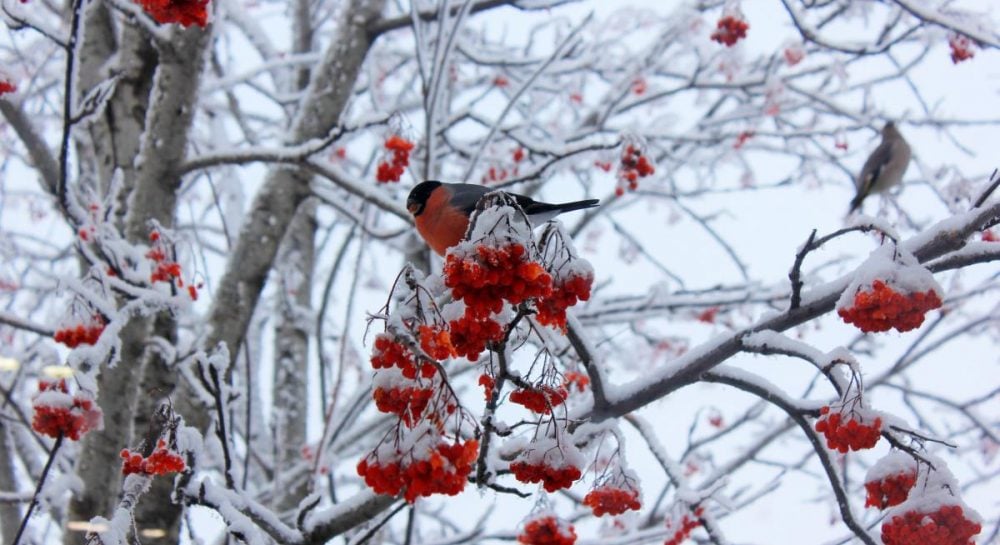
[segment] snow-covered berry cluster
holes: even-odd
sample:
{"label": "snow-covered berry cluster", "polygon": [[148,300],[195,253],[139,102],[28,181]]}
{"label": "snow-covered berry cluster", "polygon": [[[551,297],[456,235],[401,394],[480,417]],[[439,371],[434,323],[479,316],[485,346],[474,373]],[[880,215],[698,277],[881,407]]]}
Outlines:
{"label": "snow-covered berry cluster", "polygon": [[450,288],[455,299],[464,301],[467,313],[479,317],[501,312],[505,301],[515,305],[530,299],[545,297],[552,292],[552,278],[539,263],[533,260],[523,244],[512,243],[498,247],[482,244],[476,245],[474,252],[450,252],[447,256],[443,271],[445,285]]}
{"label": "snow-covered berry cluster", "polygon": [[[408,500],[436,493],[454,494],[462,489],[479,454],[475,443],[464,440],[482,431],[467,429],[481,420],[472,419],[455,395],[446,360],[462,357],[476,362],[487,348],[495,351],[507,337],[526,335],[540,324],[566,328],[566,308],[589,295],[594,272],[584,260],[578,259],[565,234],[550,223],[537,243],[523,213],[509,196],[496,192],[470,219],[468,239],[449,249],[440,278],[427,279],[408,266],[395,283],[386,308],[377,316],[386,322],[385,331],[375,336],[371,362],[374,369],[373,392],[376,408],[399,418],[396,427],[358,464],[358,471],[376,492],[403,496]],[[507,471],[522,483],[538,483],[549,492],[568,487],[581,478],[585,461],[564,429],[565,416],[553,414],[570,399],[570,390],[584,392],[590,379],[580,374],[571,380],[558,369],[555,358],[544,358],[525,373],[491,359],[477,375],[489,411],[496,411],[506,400],[538,414],[538,432],[531,444],[512,447]],[[476,480],[488,482],[504,471],[476,471]],[[562,291],[557,297],[553,292],[554,283]],[[507,384],[514,385],[507,395],[504,390]]]}
{"label": "snow-covered berry cluster", "polygon": [[120,456],[123,460],[122,475],[136,474],[154,476],[185,471],[186,464],[182,456],[170,449],[164,439],[159,439],[156,448],[148,457],[143,457],[141,453],[124,449],[120,452]]}
{"label": "snow-covered berry cluster", "polygon": [[545,267],[552,279],[552,290],[548,296],[538,301],[536,319],[540,324],[557,328],[565,332],[567,325],[567,309],[582,301],[589,300],[594,279],[594,270],[588,261],[579,257],[570,241],[569,237],[557,224],[551,224],[539,236],[539,252]]}
{"label": "snow-covered berry cluster", "polygon": [[519,388],[510,393],[509,399],[512,403],[516,403],[525,407],[531,411],[540,414],[550,414],[555,407],[565,402],[569,394],[567,390],[561,386],[557,387],[543,386],[527,388]]}
{"label": "snow-covered berry cluster", "polygon": [[476,360],[489,343],[500,340],[503,333],[502,327],[491,315],[502,312],[505,302],[516,305],[532,299],[547,297],[552,291],[552,278],[539,263],[533,259],[522,243],[511,243],[492,245],[485,241],[474,245],[471,249],[455,247],[448,253],[443,271],[444,285],[452,290],[452,296],[466,305],[462,316],[449,323],[452,341],[457,353],[472,361]]}
{"label": "snow-covered berry cluster", "polygon": [[104,319],[99,315],[94,315],[85,323],[79,323],[71,326],[61,327],[54,332],[53,338],[56,342],[61,343],[70,348],[75,348],[80,345],[93,345],[97,343],[103,332],[106,326]]}
{"label": "snow-covered berry cluster", "polygon": [[929,271],[918,263],[915,257],[892,244],[886,244],[875,250],[865,263],[859,268],[859,273],[843,293],[837,304],[837,312],[846,323],[853,324],[864,332],[882,332],[894,328],[902,333],[919,327],[923,323],[926,312],[940,307],[942,290]]}
{"label": "snow-covered berry cluster", "polygon": [[153,19],[162,24],[177,23],[184,27],[194,25],[205,27],[208,21],[208,0],[136,0]]}
{"label": "snow-covered berry cluster", "polygon": [[402,493],[407,502],[413,503],[417,498],[437,494],[456,495],[464,489],[470,471],[478,453],[478,442],[474,440],[449,442],[432,435],[437,442],[431,445],[418,444],[406,452],[385,443],[361,460],[357,467],[358,474],[363,477],[367,485],[377,493],[396,496]]}
{"label": "snow-covered berry cluster", "polygon": [[974,545],[972,538],[981,531],[981,524],[976,517],[970,518],[961,505],[942,505],[936,509],[909,511],[892,517],[882,525],[882,540],[885,545]]}
{"label": "snow-covered berry cluster", "polygon": [[554,327],[564,330],[566,329],[566,312],[568,308],[574,306],[580,301],[585,301],[589,300],[593,283],[593,275],[591,270],[590,273],[584,272],[573,272],[558,279],[553,286],[551,295],[539,301],[536,319],[540,324]]}
{"label": "snow-covered berry cluster", "polygon": [[870,468],[865,479],[865,489],[867,494],[865,507],[875,507],[882,510],[903,503],[908,497],[910,491],[916,483],[918,468],[913,456],[898,450],[893,450]]}
{"label": "snow-covered berry cluster", "polygon": [[559,519],[552,514],[543,512],[532,517],[524,522],[522,528],[517,537],[518,542],[525,545],[573,545],[577,537],[573,525]]}
{"label": "snow-covered berry cluster", "polygon": [[623,148],[617,172],[617,178],[618,184],[615,190],[616,195],[621,196],[625,194],[626,189],[633,191],[638,190],[638,179],[649,176],[655,173],[655,168],[641,147],[638,143],[627,143]]}
{"label": "snow-covered berry cluster", "polygon": [[198,286],[192,283],[185,283],[182,277],[182,267],[177,261],[176,253],[173,243],[166,238],[159,230],[153,229],[149,235],[150,249],[145,253],[145,257],[150,260],[151,270],[149,281],[154,284],[160,282],[170,285],[172,289],[182,290],[186,288],[188,295],[192,301],[197,300],[198,296]]}
{"label": "snow-covered berry cluster", "polygon": [[541,483],[545,490],[549,492],[554,492],[559,489],[568,488],[582,476],[581,470],[574,465],[558,466],[549,465],[543,462],[539,463],[534,463],[523,461],[518,461],[509,465],[510,470],[518,481],[526,483]]}
{"label": "snow-covered berry cluster", "polygon": [[71,397],[66,381],[61,379],[54,382],[43,381],[39,385],[39,392],[33,399],[32,405],[33,409],[32,428],[39,433],[56,439],[61,436],[74,441],[79,440],[82,435],[93,429],[101,429],[103,422],[103,414],[91,395],[85,392],[79,392]]}
{"label": "snow-covered berry cluster", "polygon": [[438,369],[429,361],[418,361],[415,355],[394,335],[390,333],[380,333],[375,337],[374,348],[370,361],[373,368],[377,370],[381,369],[398,368],[404,377],[408,379],[415,379],[418,374],[423,378],[432,378]]}
{"label": "snow-covered berry cluster", "polygon": [[694,529],[698,528],[702,524],[700,518],[704,513],[704,508],[699,506],[694,509],[693,513],[686,513],[677,520],[667,519],[667,528],[668,532],[673,532],[664,543],[664,545],[679,545],[685,541]]}
{"label": "snow-covered berry cluster", "polygon": [[716,28],[709,37],[713,40],[728,47],[734,46],[737,42],[746,37],[746,34],[749,27],[748,23],[739,14],[729,14],[720,18],[717,23]]}
{"label": "snow-covered berry cluster", "polygon": [[886,476],[880,479],[866,482],[865,487],[867,494],[865,506],[882,509],[902,503],[906,499],[909,492],[916,482],[916,472],[903,472]]}
{"label": "snow-covered berry cluster", "polygon": [[951,59],[954,65],[974,57],[973,45],[971,41],[967,36],[953,33],[948,38]]}
{"label": "snow-covered berry cluster", "polygon": [[583,504],[591,508],[594,516],[602,516],[606,514],[619,515],[629,510],[638,510],[642,507],[639,498],[639,491],[627,485],[623,486],[617,486],[613,484],[604,484],[593,489],[584,497]]}
{"label": "snow-covered berry cluster", "polygon": [[910,293],[900,293],[882,281],[876,280],[868,291],[856,292],[852,306],[838,309],[838,313],[845,322],[856,325],[862,332],[882,332],[894,328],[902,333],[922,326],[926,312],[939,308],[942,303],[939,295],[933,290]]}
{"label": "snow-covered berry cluster", "polygon": [[509,467],[510,471],[518,481],[525,483],[541,483],[546,492],[553,492],[560,489],[568,488],[582,476],[581,469],[584,465],[582,455],[571,443],[567,437],[563,437],[558,441],[553,437],[535,438],[533,443],[522,451],[516,460]]}

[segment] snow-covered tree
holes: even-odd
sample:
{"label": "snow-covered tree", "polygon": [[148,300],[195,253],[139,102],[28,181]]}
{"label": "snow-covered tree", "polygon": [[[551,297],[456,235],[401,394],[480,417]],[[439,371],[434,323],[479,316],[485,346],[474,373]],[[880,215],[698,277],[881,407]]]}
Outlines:
{"label": "snow-covered tree", "polygon": [[[895,545],[992,543],[998,540],[1000,277],[997,76],[1000,42],[996,7],[979,1],[717,0],[633,3],[550,0],[68,0],[4,0],[0,103],[3,162],[0,199],[0,529],[4,543],[485,543],[564,544],[597,539],[610,543],[855,543]],[[554,203],[596,197],[602,204],[533,229],[505,192],[489,193],[472,216],[465,240],[438,259],[417,235],[405,204],[409,189],[426,179],[476,183]],[[902,184],[846,215],[861,167],[887,121],[893,121],[914,152]]]}

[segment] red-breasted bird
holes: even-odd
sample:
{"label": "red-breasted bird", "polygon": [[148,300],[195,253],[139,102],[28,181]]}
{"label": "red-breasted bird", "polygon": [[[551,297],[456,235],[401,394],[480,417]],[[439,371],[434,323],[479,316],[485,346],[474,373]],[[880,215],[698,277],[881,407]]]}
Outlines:
{"label": "red-breasted bird", "polygon": [[857,192],[850,205],[849,213],[853,212],[860,207],[865,198],[874,193],[883,192],[900,183],[911,159],[911,149],[892,121],[888,121],[882,130],[882,140],[880,144],[867,159],[856,181]]}
{"label": "red-breasted bird", "polygon": [[[407,199],[407,209],[414,217],[417,231],[433,250],[440,255],[444,255],[447,249],[458,244],[464,236],[472,213],[481,197],[493,190],[485,186],[460,183],[443,183],[439,181],[425,181],[413,187]],[[537,226],[550,220],[561,213],[598,206],[597,198],[558,204],[538,202],[526,196],[513,193],[507,193],[513,197],[528,217],[533,226]]]}

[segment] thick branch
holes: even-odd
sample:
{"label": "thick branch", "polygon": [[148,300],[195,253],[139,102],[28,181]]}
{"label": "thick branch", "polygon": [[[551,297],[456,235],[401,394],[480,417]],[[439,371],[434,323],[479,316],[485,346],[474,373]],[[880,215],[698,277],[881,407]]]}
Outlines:
{"label": "thick branch", "polygon": [[[620,388],[621,395],[611,400],[606,410],[593,409],[590,416],[597,421],[621,416],[657,400],[682,387],[697,381],[706,372],[739,352],[742,346],[740,339],[747,333],[766,330],[783,331],[809,321],[833,310],[837,300],[850,281],[853,275],[848,275],[813,290],[812,297],[807,297],[801,306],[761,320],[750,326],[726,336],[715,339],[675,360],[653,377],[644,377]],[[926,262],[961,248],[966,245],[969,236],[1000,215],[1000,202],[988,207],[979,209],[944,220],[927,231],[903,243],[904,247],[916,256],[920,262]]]}

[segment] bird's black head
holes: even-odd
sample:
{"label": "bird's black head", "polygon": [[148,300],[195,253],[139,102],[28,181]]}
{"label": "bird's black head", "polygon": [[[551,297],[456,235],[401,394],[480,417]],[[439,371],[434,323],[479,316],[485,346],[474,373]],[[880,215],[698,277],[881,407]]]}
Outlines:
{"label": "bird's black head", "polygon": [[414,217],[419,216],[423,211],[428,199],[433,191],[442,185],[442,182],[430,180],[431,181],[425,181],[417,185],[412,189],[407,198],[407,209]]}

